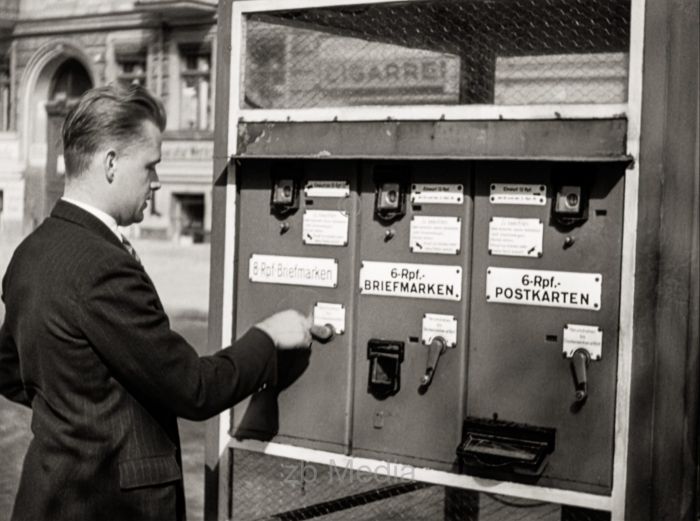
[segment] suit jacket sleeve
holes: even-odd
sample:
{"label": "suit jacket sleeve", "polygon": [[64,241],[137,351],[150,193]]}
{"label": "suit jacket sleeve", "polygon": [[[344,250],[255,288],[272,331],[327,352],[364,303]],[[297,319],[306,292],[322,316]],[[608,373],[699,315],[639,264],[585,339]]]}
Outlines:
{"label": "suit jacket sleeve", "polygon": [[157,295],[141,266],[134,262],[119,262],[112,260],[95,265],[76,304],[81,327],[90,343],[121,384],[136,397],[188,419],[203,420],[231,407],[266,384],[274,384],[276,380],[276,349],[271,339],[261,330],[253,328],[231,346],[212,355],[202,357],[179,335],[170,329],[169,321],[161,306]]}
{"label": "suit jacket sleeve", "polygon": [[0,329],[0,394],[4,396],[10,400],[26,406],[31,406],[30,401],[24,390],[19,365],[19,357],[15,342],[10,334],[7,324],[4,322]]}

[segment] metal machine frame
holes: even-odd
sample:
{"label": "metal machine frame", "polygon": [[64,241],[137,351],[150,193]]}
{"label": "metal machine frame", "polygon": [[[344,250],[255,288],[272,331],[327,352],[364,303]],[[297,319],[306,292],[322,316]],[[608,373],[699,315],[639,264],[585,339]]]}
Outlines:
{"label": "metal machine frame", "polygon": [[[625,175],[625,195],[620,302],[620,318],[612,493],[603,495],[476,478],[470,476],[394,464],[271,442],[235,441],[229,435],[230,411],[211,421],[207,435],[207,519],[223,518],[231,511],[229,448],[244,449],[303,461],[344,466],[350,468],[384,468],[394,476],[411,474],[416,481],[608,511],[614,519],[640,518],[646,512],[632,503],[643,488],[637,473],[641,467],[655,473],[664,466],[662,448],[646,437],[664,427],[643,418],[646,405],[633,407],[636,398],[645,394],[643,378],[652,376],[663,381],[665,370],[657,367],[662,358],[653,359],[651,370],[649,353],[639,349],[657,349],[637,339],[649,332],[643,322],[650,312],[643,310],[645,295],[657,289],[655,308],[664,308],[663,289],[652,284],[649,273],[665,276],[647,265],[646,249],[664,249],[660,237],[653,239],[640,231],[656,218],[641,206],[656,193],[663,174],[651,170],[645,175],[645,157],[653,156],[653,143],[644,134],[664,125],[656,120],[643,124],[655,101],[668,103],[680,114],[683,110],[670,92],[646,94],[646,89],[655,86],[650,71],[663,70],[665,79],[685,67],[682,84],[695,87],[695,94],[682,99],[697,111],[697,36],[695,32],[695,64],[681,57],[667,66],[661,64],[659,53],[645,49],[663,38],[652,31],[662,20],[673,27],[678,36],[665,42],[666,52],[691,47],[693,18],[697,23],[698,8],[689,1],[681,2],[687,8],[660,7],[641,0],[631,0],[631,37],[629,59],[628,102],[623,104],[508,106],[483,105],[386,107],[357,107],[285,110],[241,109],[242,60],[245,53],[245,14],[281,10],[281,2],[273,0],[230,0],[219,4],[219,42],[230,42],[230,48],[219,48],[214,183],[215,220],[212,235],[212,265],[210,307],[210,351],[230,342],[234,327],[234,267],[236,236],[236,159],[240,154],[237,128],[239,124],[288,123],[415,121],[558,121],[627,119],[626,154],[631,160]],[[697,308],[698,275],[684,274],[688,286],[686,360],[676,360],[674,367],[686,367],[686,397],[697,391],[697,329],[688,319]],[[680,139],[685,151],[696,143],[695,178],[671,188],[694,191],[696,197],[685,205],[686,217],[672,213],[677,222],[688,222],[697,235],[697,147],[698,123],[690,121],[686,125],[687,135]],[[283,10],[358,4],[399,2],[406,0],[285,0]],[[697,396],[686,406],[684,424],[688,432],[696,432]],[[648,499],[651,513],[664,510],[663,487],[659,486],[659,497]],[[671,325],[658,320],[672,320],[664,316],[656,321],[656,343],[664,342],[658,335]],[[696,479],[684,474],[683,490],[687,491]],[[697,239],[687,258],[697,263]],[[684,455],[695,455],[696,445],[684,446]],[[672,204],[668,199],[659,199],[657,207]],[[645,453],[644,463],[629,461]],[[694,229],[690,220],[695,211]]]}

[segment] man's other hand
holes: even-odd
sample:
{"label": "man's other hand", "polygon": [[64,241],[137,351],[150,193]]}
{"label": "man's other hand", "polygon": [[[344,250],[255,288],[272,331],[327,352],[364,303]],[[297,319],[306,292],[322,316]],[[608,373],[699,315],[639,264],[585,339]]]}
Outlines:
{"label": "man's other hand", "polygon": [[279,349],[309,348],[311,343],[312,339],[311,331],[312,321],[311,316],[306,316],[295,310],[290,310],[292,309],[279,312],[259,322],[255,326],[267,334]]}

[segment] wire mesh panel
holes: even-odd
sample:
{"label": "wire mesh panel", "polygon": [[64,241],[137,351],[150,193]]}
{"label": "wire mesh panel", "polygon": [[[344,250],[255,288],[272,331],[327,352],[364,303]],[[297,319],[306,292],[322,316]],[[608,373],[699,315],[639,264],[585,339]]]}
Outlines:
{"label": "wire mesh panel", "polygon": [[410,474],[398,475],[388,463],[383,470],[389,475],[376,474],[376,469],[361,469],[356,471],[344,466],[331,466],[270,456],[244,450],[231,450],[233,478],[230,515],[234,521],[300,521],[310,519],[325,521],[400,521],[610,521],[610,513],[542,502],[444,487],[415,481]]}
{"label": "wire mesh panel", "polygon": [[627,100],[628,59],[630,34],[630,0],[430,0],[291,10],[248,14],[245,19],[244,108],[307,108],[367,105],[484,104],[508,105],[578,103],[621,103]]}

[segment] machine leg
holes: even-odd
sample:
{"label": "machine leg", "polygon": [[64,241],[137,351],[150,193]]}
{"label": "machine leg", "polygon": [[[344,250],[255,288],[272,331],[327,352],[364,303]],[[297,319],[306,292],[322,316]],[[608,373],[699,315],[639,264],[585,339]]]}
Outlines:
{"label": "machine leg", "polygon": [[561,521],[610,521],[611,517],[610,512],[600,511],[568,506],[562,506],[561,511]]}
{"label": "machine leg", "polygon": [[467,490],[445,487],[444,517],[444,521],[478,521],[479,515],[479,493]]}

